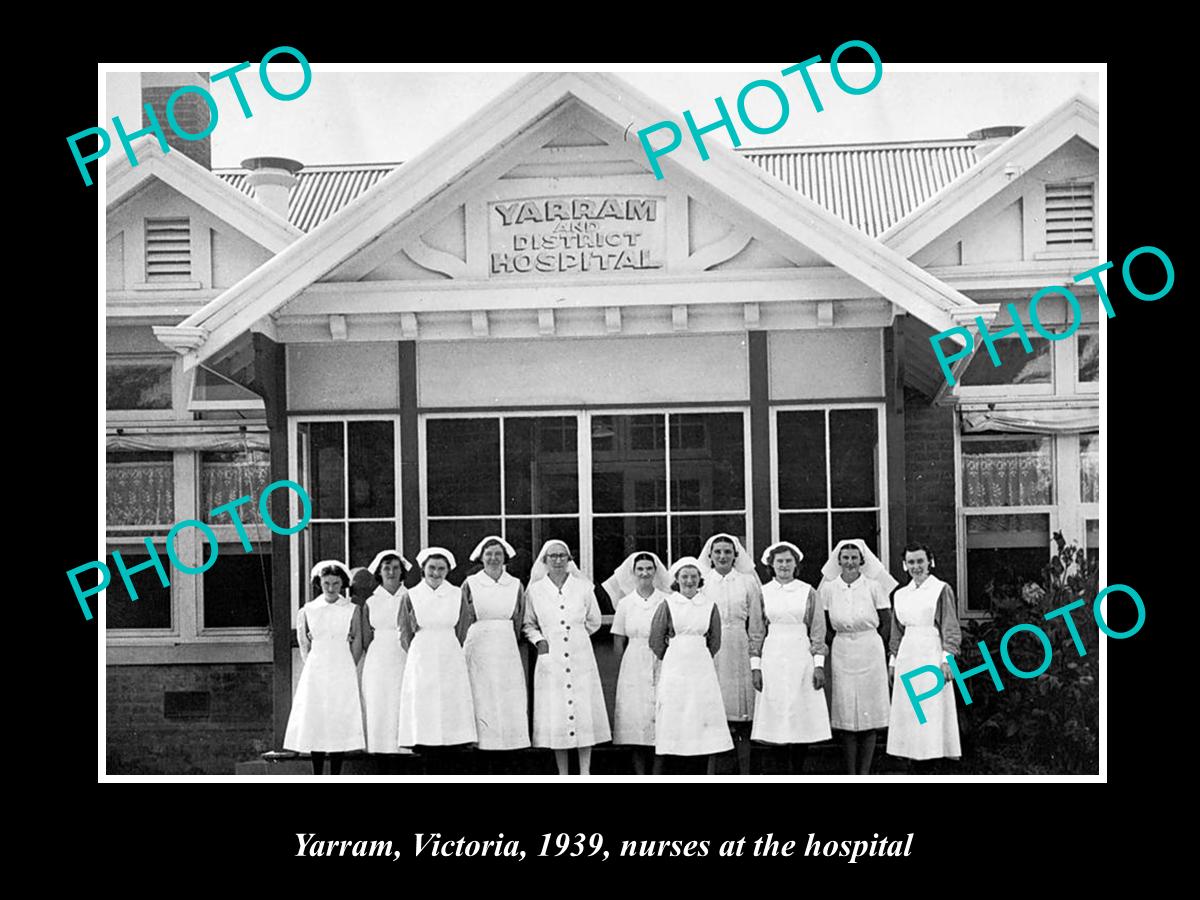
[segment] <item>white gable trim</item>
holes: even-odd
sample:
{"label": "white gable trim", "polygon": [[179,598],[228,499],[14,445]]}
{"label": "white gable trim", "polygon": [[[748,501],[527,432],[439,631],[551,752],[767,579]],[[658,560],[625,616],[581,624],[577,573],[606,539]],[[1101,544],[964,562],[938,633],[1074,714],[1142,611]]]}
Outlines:
{"label": "white gable trim", "polygon": [[1099,147],[1099,108],[1084,96],[1077,95],[993,150],[979,163],[883,233],[879,238],[887,247],[908,258],[930,244],[1012,183],[1008,172],[1024,173],[1039,163],[1076,135],[1094,147]]}
{"label": "white gable trim", "polygon": [[[419,214],[424,206],[491,161],[504,160],[523,137],[543,129],[557,108],[576,100],[619,127],[629,123],[630,132],[674,116],[666,109],[612,75],[588,73],[538,73],[525,78],[450,135],[397,170],[373,190],[365,194],[183,322],[177,335],[169,328],[155,329],[159,339],[183,353],[188,368],[215,354],[262,318],[272,313],[398,223]],[[752,222],[758,232],[805,247],[940,332],[954,326],[951,310],[978,310],[973,301],[730,150],[716,145],[704,161],[693,144],[686,143],[665,159],[663,174],[702,200]],[[195,345],[196,328],[208,334],[200,346]]]}
{"label": "white gable trim", "polygon": [[214,175],[179,151],[163,153],[154,137],[147,136],[134,142],[133,148],[140,165],[133,167],[123,155],[108,166],[105,172],[106,184],[106,213],[110,216],[152,178],[158,179],[232,226],[248,238],[274,253],[278,253],[302,237],[303,233],[251,198]]}

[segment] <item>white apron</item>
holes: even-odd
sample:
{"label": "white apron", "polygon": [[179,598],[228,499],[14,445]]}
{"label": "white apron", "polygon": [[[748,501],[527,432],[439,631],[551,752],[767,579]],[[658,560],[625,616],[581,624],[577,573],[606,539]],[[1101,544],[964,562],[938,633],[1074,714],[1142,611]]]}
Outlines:
{"label": "white apron", "polygon": [[627,645],[621,660],[617,683],[614,717],[613,740],[614,744],[650,746],[655,745],[655,719],[656,687],[661,663],[651,650],[648,641],[651,624],[655,611],[667,595],[656,589],[649,598],[643,598],[635,592],[628,595],[619,602],[612,626],[612,634],[627,637]]}
{"label": "white apron", "polygon": [[464,647],[473,701],[478,747],[483,750],[509,750],[530,747],[525,676],[518,649],[512,616],[516,605],[521,582],[504,572],[498,582],[482,571],[467,578],[476,620],[468,631]]}
{"label": "white apron", "polygon": [[[948,679],[937,695],[921,701],[921,709],[927,721],[921,725],[901,678],[902,674],[923,665],[939,667],[945,660],[940,634],[935,623],[935,615],[944,583],[932,575],[918,589],[911,582],[893,594],[895,616],[906,628],[897,653],[890,714],[887,748],[888,754],[919,760],[945,757],[957,760],[961,755],[953,679]],[[915,676],[910,682],[913,692],[919,695],[933,687],[937,677],[927,672]]]}
{"label": "white apron", "polygon": [[861,576],[849,585],[839,577],[822,584],[821,590],[835,633],[830,652],[830,668],[832,701],[831,728],[848,731],[866,731],[888,727],[890,710],[885,647],[877,630],[879,623],[877,610],[883,590],[865,576]]}
{"label": "white apron", "polygon": [[662,661],[656,696],[655,749],[659,755],[701,755],[718,753],[733,749],[715,666],[707,645],[706,635],[709,630],[714,603],[702,593],[689,600],[676,592],[667,600],[674,632]]}
{"label": "white apron", "polygon": [[750,665],[749,640],[747,628],[752,576],[735,570],[723,577],[713,569],[706,575],[703,592],[716,602],[722,624],[721,647],[714,659],[717,674],[721,689],[727,720],[747,722],[752,718],[756,693],[753,687]]}
{"label": "white apron", "polygon": [[372,753],[398,753],[402,749],[395,743],[398,734],[400,698],[406,654],[400,643],[397,619],[400,603],[406,593],[402,586],[394,596],[380,585],[366,602],[367,615],[374,633],[362,666],[361,682],[366,728],[367,750]]}
{"label": "white apron", "polygon": [[586,623],[589,605],[596,603],[591,584],[582,578],[570,576],[560,592],[548,576],[537,580],[527,590],[527,600],[538,629],[549,645],[549,653],[536,655],[534,683],[534,746],[561,749],[590,746],[611,740],[611,733],[602,685]]}
{"label": "white apron", "polygon": [[289,717],[283,745],[285,749],[301,752],[343,752],[363,749],[365,745],[357,672],[349,644],[350,625],[358,608],[347,600],[331,604],[321,597],[306,604],[303,611],[312,640],[312,645],[303,667]]}
{"label": "white apron", "polygon": [[461,590],[444,581],[436,593],[423,581],[408,592],[418,628],[409,648],[400,695],[399,730],[398,744],[403,747],[464,744],[476,741],[473,705],[464,652],[454,631],[460,615]]}
{"label": "white apron", "polygon": [[769,624],[761,658],[763,689],[757,695],[751,736],[753,740],[777,744],[818,742],[832,737],[824,691],[813,688],[813,661],[805,618],[811,586],[797,579],[784,586],[773,580],[763,587],[764,614]]}

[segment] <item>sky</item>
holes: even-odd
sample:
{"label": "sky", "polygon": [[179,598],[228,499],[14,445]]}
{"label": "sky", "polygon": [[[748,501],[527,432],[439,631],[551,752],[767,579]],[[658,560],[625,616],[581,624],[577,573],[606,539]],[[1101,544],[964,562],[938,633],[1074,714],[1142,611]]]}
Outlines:
{"label": "sky", "polygon": [[[1039,67],[1041,71],[932,71],[917,65],[887,66],[878,85],[867,94],[850,95],[836,87],[826,65],[809,69],[825,110],[816,113],[798,75],[782,76],[780,70],[793,63],[701,67],[696,71],[616,70],[617,75],[662,104],[680,122],[683,109],[690,109],[699,126],[718,118],[713,97],[722,96],[736,121],[736,97],[743,86],[756,79],[771,79],[787,93],[791,110],[783,129],[764,137],[739,128],[744,146],[774,146],[958,138],[987,125],[1029,125],[1077,93],[1099,103],[1101,72],[1077,72],[1078,67]],[[398,162],[410,159],[479,111],[533,68],[499,72],[445,72],[345,71],[346,66],[314,64],[310,86],[302,96],[287,102],[274,99],[262,88],[256,64],[239,75],[253,118],[245,119],[228,83],[212,86],[220,115],[212,137],[213,167],[232,167],[247,157],[273,155],[294,158],[308,165],[327,163]],[[119,113],[126,124],[138,116],[138,75],[132,70],[107,73],[108,118]],[[779,118],[779,103],[767,88],[753,90],[748,107],[751,118],[766,125]],[[300,87],[300,69],[272,62],[269,77],[283,94]],[[849,84],[864,85],[871,79],[870,64],[840,66]],[[722,130],[705,137],[730,143]]]}

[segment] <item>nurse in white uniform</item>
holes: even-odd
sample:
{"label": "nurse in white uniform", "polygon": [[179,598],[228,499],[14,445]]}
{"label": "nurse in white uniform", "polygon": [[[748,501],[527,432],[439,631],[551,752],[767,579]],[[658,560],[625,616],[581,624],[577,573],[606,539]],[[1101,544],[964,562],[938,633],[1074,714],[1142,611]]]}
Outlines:
{"label": "nurse in white uniform", "polygon": [[[471,623],[470,607],[462,601],[461,590],[444,579],[456,564],[453,554],[444,548],[430,547],[419,552],[417,560],[424,577],[400,603],[400,644],[408,653],[400,696],[398,745],[407,747],[420,746],[431,748],[472,743],[476,740],[475,718],[465,655],[462,646]],[[430,772],[443,768],[446,762],[438,753],[426,750]]]}
{"label": "nurse in white uniform", "polygon": [[559,775],[569,773],[569,748],[577,748],[581,776],[590,774],[591,746],[612,739],[602,686],[590,638],[603,623],[592,583],[584,577],[572,559],[568,546],[558,539],[544,543],[530,572],[523,634],[537,649],[534,682],[534,747],[553,748]]}
{"label": "nurse in white uniform", "polygon": [[730,730],[736,751],[738,770],[741,775],[750,775],[750,734],[756,695],[750,664],[751,657],[760,656],[765,633],[762,609],[762,592],[752,559],[737,537],[723,533],[710,537],[701,551],[699,563],[704,583],[703,592],[715,601],[721,619],[722,633],[721,648],[714,659]]}
{"label": "nurse in white uniform", "polygon": [[397,549],[379,551],[367,569],[376,584],[365,602],[364,611],[368,626],[365,630],[366,655],[362,667],[361,679],[368,753],[389,755],[385,768],[390,770],[396,767],[396,756],[407,751],[398,746],[400,696],[407,653],[401,645],[399,633],[400,607],[407,594],[402,581],[412,566]]}
{"label": "nurse in white uniform", "polygon": [[622,562],[603,586],[613,600],[615,613],[611,628],[616,654],[620,660],[614,719],[614,743],[632,747],[634,774],[645,775],[652,768],[655,738],[655,706],[659,661],[650,648],[648,640],[653,616],[658,607],[671,594],[669,573],[655,553],[635,552]]}
{"label": "nurse in white uniform", "polygon": [[656,699],[655,774],[662,774],[664,756],[706,756],[709,775],[714,773],[716,754],[733,749],[720,688],[713,659],[721,646],[721,618],[714,601],[699,590],[702,580],[698,561],[693,557],[683,557],[673,564],[669,572],[679,587],[656,611],[651,625],[650,648],[662,661]]}
{"label": "nurse in white uniform", "polygon": [[[516,556],[514,548],[500,536],[490,535],[481,540],[469,557],[471,561],[481,561],[484,569],[467,577],[462,586],[463,603],[472,608],[474,621],[467,633],[464,648],[473,700],[478,749],[488,751],[510,751],[530,746],[525,670],[519,653],[518,642],[524,620],[525,596],[519,580],[506,571],[505,564]],[[503,758],[488,763],[503,764]]]}
{"label": "nurse in white uniform", "polygon": [[326,754],[330,756],[330,775],[340,775],[343,752],[363,750],[365,743],[356,663],[362,652],[359,609],[345,596],[350,580],[346,567],[338,561],[325,560],[316,564],[311,572],[315,597],[297,613],[296,630],[303,667],[290,713],[283,745],[285,749],[310,753],[314,775],[321,775]]}
{"label": "nurse in white uniform", "polygon": [[[912,580],[893,595],[894,615],[890,643],[889,678],[893,683],[887,750],[889,754],[920,762],[942,758],[959,759],[961,755],[955,700],[955,685],[945,656],[959,654],[961,636],[954,593],[950,586],[931,573],[933,558],[927,545],[916,543],[906,546],[904,563]],[[945,683],[936,695],[921,701],[921,709],[927,721],[922,725],[899,676],[921,666],[940,667]],[[937,676],[925,671],[911,679],[912,692],[919,695],[933,688]]]}
{"label": "nurse in white uniform", "polygon": [[766,743],[789,746],[789,774],[802,773],[808,744],[830,739],[831,731],[824,690],[825,618],[818,594],[810,585],[794,577],[803,555],[799,548],[790,542],[780,542],[763,553],[762,562],[773,569],[775,578],[763,587],[764,618],[767,632],[761,658],[751,658],[755,686],[758,692],[751,738]]}
{"label": "nurse in white uniform", "polygon": [[840,541],[821,570],[823,578],[819,593],[833,630],[830,657],[832,699],[831,728],[840,735],[847,774],[870,774],[878,730],[887,726],[890,710],[884,635],[888,633],[891,616],[889,594],[898,584],[861,539]]}

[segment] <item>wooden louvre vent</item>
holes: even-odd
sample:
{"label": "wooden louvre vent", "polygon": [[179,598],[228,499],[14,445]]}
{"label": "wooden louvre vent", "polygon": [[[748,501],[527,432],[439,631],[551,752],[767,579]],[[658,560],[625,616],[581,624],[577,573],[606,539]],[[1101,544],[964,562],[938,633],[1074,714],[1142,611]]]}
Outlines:
{"label": "wooden louvre vent", "polygon": [[190,224],[188,217],[175,218],[147,219],[145,241],[146,265],[146,278],[148,283],[189,281],[191,277],[191,257]]}
{"label": "wooden louvre vent", "polygon": [[1094,184],[1090,182],[1073,182],[1060,184],[1047,184],[1046,189],[1046,235],[1048,248],[1090,247],[1094,245]]}

